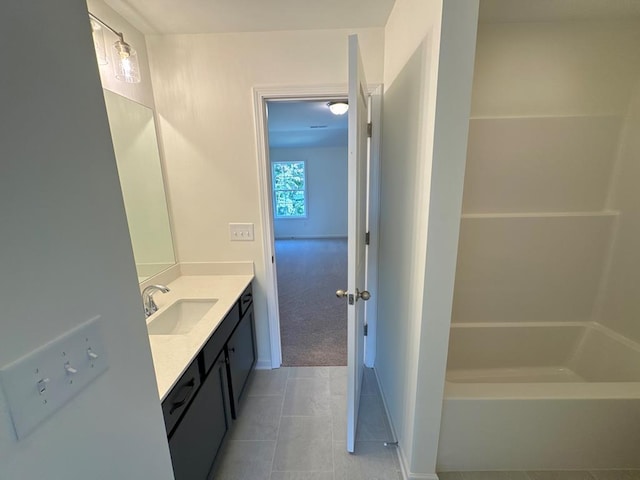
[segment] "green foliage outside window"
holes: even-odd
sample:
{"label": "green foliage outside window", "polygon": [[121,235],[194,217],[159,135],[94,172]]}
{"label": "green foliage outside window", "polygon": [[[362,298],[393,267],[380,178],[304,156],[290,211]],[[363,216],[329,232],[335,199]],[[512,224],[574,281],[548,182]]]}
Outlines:
{"label": "green foliage outside window", "polygon": [[307,216],[306,197],[306,186],[305,165],[304,161],[297,161],[293,162],[272,162],[272,180],[274,199],[274,214],[276,218],[298,218]]}

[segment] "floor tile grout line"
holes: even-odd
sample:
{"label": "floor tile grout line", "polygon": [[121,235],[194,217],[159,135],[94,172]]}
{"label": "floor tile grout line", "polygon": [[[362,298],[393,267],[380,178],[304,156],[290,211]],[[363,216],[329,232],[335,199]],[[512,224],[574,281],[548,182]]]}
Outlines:
{"label": "floor tile grout line", "polygon": [[312,473],[328,473],[332,471],[330,470],[273,470],[272,474],[273,473],[305,473],[303,474]]}
{"label": "floor tile grout line", "polygon": [[243,443],[241,442],[248,443],[267,442],[275,442],[275,440],[263,440],[265,439],[259,440],[248,440],[244,439],[240,440],[234,440],[230,439],[229,438],[228,443]]}
{"label": "floor tile grout line", "polygon": [[[277,453],[278,444],[280,437],[281,424],[283,416],[282,413],[284,406],[284,402],[286,390],[286,381],[285,384],[285,391],[282,395],[282,400],[280,412],[280,417],[278,423],[278,429],[276,435],[276,440],[269,473],[269,477],[270,479],[274,471],[273,469],[275,461],[276,451]],[[287,383],[289,376],[290,370],[287,368]]]}
{"label": "floor tile grout line", "polygon": [[330,414],[326,414],[322,415],[282,415],[281,418],[330,418],[333,416]]}
{"label": "floor tile grout line", "polygon": [[331,394],[329,397],[329,406],[331,414],[330,418],[331,418],[331,446],[332,468],[332,473],[334,480],[335,480],[335,473],[336,469],[335,454],[334,429],[335,431],[334,418],[332,409],[331,398]]}
{"label": "floor tile grout line", "polygon": [[[283,393],[252,393],[251,390],[252,389],[255,388],[253,383],[256,380],[252,379],[251,389],[250,388],[246,395],[248,397],[256,397],[273,396],[277,396],[285,394]],[[276,371],[280,369],[274,369],[270,370],[265,370],[265,372],[267,372]],[[286,386],[286,382],[288,375],[288,370],[287,372],[287,377],[285,377],[285,388]],[[255,376],[255,371],[254,374]]]}
{"label": "floor tile grout line", "polygon": [[[245,445],[251,442],[271,442],[275,443],[270,464],[265,465],[270,476],[277,472],[278,473],[286,472],[325,473],[327,478],[337,479],[337,453],[342,450],[337,445],[347,448],[344,439],[340,441],[335,440],[336,430],[340,423],[338,418],[334,418],[334,412],[336,412],[332,403],[334,399],[338,402],[345,401],[345,395],[332,395],[329,391],[330,408],[326,415],[284,415],[285,400],[288,388],[294,384],[293,380],[300,379],[315,379],[327,377],[296,377],[292,369],[288,369],[282,373],[280,384],[284,379],[284,389],[280,395],[255,395],[255,397],[268,398],[274,396],[282,396],[281,402],[281,408],[277,420],[278,421],[275,441],[266,439],[256,440],[235,440],[236,445]],[[304,470],[275,470],[275,459],[277,451],[279,445],[282,445],[282,422],[285,417],[290,418],[316,419],[329,417],[331,432],[331,469],[323,469],[310,471]],[[393,460],[389,454],[382,455],[392,462],[389,466],[393,472],[397,472],[397,464]],[[368,444],[373,445],[381,442],[374,439],[367,439],[365,440],[358,440],[358,444]],[[368,392],[361,395],[376,396],[374,392],[370,393]],[[290,465],[282,464],[286,468]],[[329,466],[327,462],[323,467]],[[331,380],[331,375],[327,379]],[[289,383],[290,378],[293,381]]]}

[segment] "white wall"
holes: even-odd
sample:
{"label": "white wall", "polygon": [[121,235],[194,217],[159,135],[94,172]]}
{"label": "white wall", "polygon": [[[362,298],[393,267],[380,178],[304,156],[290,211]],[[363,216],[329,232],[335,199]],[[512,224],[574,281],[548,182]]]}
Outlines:
{"label": "white wall", "polygon": [[434,474],[443,391],[460,210],[461,206],[465,154],[478,2],[455,3],[450,2],[405,0],[397,1],[385,29],[385,92],[383,114],[379,288],[384,293],[379,300],[376,368],[392,423],[397,434],[404,468],[414,478],[425,478]]}
{"label": "white wall", "polygon": [[313,148],[271,148],[269,156],[271,162],[282,161],[297,161],[302,160],[306,161],[307,189],[307,217],[303,219],[274,219],[274,233],[276,238],[347,237],[347,211],[345,207],[347,203],[347,147],[315,147]]}
{"label": "white wall", "polygon": [[493,23],[479,25],[461,233],[456,280],[453,320],[461,322],[514,321],[588,321],[595,317],[608,255],[618,216],[616,203],[610,200],[621,129],[633,88],[640,72],[640,30],[637,22],[558,22],[539,23]]}
{"label": "white wall", "polygon": [[[380,28],[354,30],[295,31],[251,33],[154,36],[147,37],[155,98],[167,168],[168,185],[178,257],[181,262],[252,260],[256,267],[255,307],[257,324],[258,362],[271,364],[266,300],[264,292],[265,279],[258,183],[252,89],[257,86],[343,84],[347,83],[347,38],[350,33],[358,33],[368,78],[373,83],[382,81],[384,31]],[[229,222],[255,222],[255,242],[229,242],[228,227]]]}
{"label": "white wall", "polygon": [[63,0],[56,2],[3,2],[0,18],[0,39],[13,47],[5,51],[5,63],[13,67],[0,77],[2,161],[0,165],[0,221],[2,225],[0,291],[2,333],[0,337],[0,366],[13,361],[98,314],[100,316],[111,368],[27,437],[17,442],[4,397],[0,393],[0,478],[9,479],[64,478],[68,480],[130,478],[173,479],[172,470],[132,254],[100,83],[95,64],[86,4],[79,0]]}

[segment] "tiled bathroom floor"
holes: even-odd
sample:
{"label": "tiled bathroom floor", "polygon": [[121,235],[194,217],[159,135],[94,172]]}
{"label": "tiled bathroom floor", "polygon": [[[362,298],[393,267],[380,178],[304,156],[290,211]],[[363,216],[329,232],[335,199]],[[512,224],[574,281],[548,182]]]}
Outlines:
{"label": "tiled bathroom floor", "polygon": [[402,479],[395,449],[383,446],[383,442],[391,439],[391,434],[373,370],[365,368],[356,441],[356,453],[346,453],[346,367],[290,367],[273,370],[259,370],[254,373],[238,420],[234,425],[220,455],[214,480],[362,480],[395,480]]}
{"label": "tiled bathroom floor", "polygon": [[488,471],[482,472],[454,472],[438,473],[439,480],[640,480],[640,470],[600,470],[596,471],[518,471],[510,472],[506,471],[492,472]]}
{"label": "tiled bathroom floor", "polygon": [[[219,458],[214,480],[402,480],[396,450],[384,447],[383,442],[391,439],[391,434],[373,370],[365,368],[355,454],[346,453],[346,367],[285,367],[275,370],[256,370],[248,386],[247,395],[241,407],[240,418],[234,424]],[[612,470],[608,471],[478,472],[447,472],[438,474],[440,480],[640,480],[640,470]]]}

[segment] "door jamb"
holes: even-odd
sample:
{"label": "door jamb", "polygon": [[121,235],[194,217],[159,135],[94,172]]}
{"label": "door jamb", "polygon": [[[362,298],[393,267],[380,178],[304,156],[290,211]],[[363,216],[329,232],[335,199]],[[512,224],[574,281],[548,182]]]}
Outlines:
{"label": "door jamb", "polygon": [[[254,121],[256,133],[256,154],[258,171],[259,195],[263,248],[263,257],[265,276],[265,290],[266,294],[271,356],[271,368],[279,368],[282,363],[282,356],[279,313],[277,294],[277,276],[275,260],[274,231],[270,185],[269,153],[266,105],[267,101],[310,100],[315,98],[328,100],[346,98],[348,94],[348,84],[329,84],[312,86],[253,87]],[[370,227],[376,229],[370,233],[376,240],[375,258],[370,248],[369,266],[374,262],[377,267],[377,229],[379,208],[369,210],[377,216],[371,219]],[[379,183],[372,182],[369,204],[379,205]],[[378,141],[371,141],[371,157],[380,158],[379,128],[374,128],[374,134],[378,129]],[[369,92],[373,97],[381,95],[382,86],[378,84],[370,85]],[[373,356],[375,356],[375,327],[369,333],[366,343],[373,346]],[[377,119],[379,125],[380,111],[378,107],[378,114],[371,117],[373,122]],[[379,169],[379,161],[370,164]],[[374,359],[367,355],[372,367]],[[379,170],[375,178],[379,179]],[[375,289],[377,290],[377,275]]]}
{"label": "door jamb", "polygon": [[378,254],[379,236],[381,149],[382,113],[382,85],[377,85],[370,95],[369,121],[373,126],[369,145],[367,191],[367,232],[369,232],[369,245],[367,249],[366,288],[372,296],[365,304],[365,319],[367,323],[367,336],[365,340],[364,365],[370,368],[374,367],[376,352],[376,342],[378,283]]}

